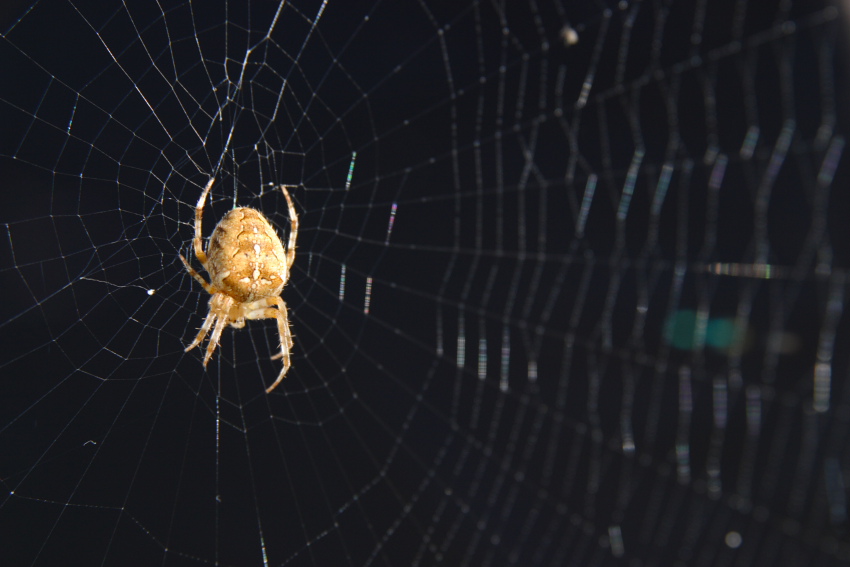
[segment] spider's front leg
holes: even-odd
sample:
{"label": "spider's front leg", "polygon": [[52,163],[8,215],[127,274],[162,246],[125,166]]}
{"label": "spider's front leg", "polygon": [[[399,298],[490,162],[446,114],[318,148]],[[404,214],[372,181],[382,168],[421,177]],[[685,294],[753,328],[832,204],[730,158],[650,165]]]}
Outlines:
{"label": "spider's front leg", "polygon": [[269,393],[276,388],[283,379],[291,366],[290,351],[293,345],[293,341],[291,331],[289,325],[287,307],[285,303],[279,296],[276,296],[257,301],[252,305],[252,309],[245,314],[245,319],[258,319],[275,318],[277,321],[281,347],[281,352],[271,359],[283,358],[283,367],[279,375],[274,383],[265,390]]}
{"label": "spider's front leg", "polygon": [[184,351],[188,351],[200,345],[212,327],[214,329],[207,345],[206,352],[204,357],[203,364],[206,367],[219,343],[221,334],[229,319],[229,313],[234,301],[232,298],[224,294],[216,293],[211,298],[209,312],[201,328],[193,342]]}
{"label": "spider's front leg", "polygon": [[[217,317],[215,313],[211,308],[204,322],[198,333],[192,343],[183,350],[187,352],[198,346],[204,339],[215,322]],[[204,365],[206,365],[205,361]]]}

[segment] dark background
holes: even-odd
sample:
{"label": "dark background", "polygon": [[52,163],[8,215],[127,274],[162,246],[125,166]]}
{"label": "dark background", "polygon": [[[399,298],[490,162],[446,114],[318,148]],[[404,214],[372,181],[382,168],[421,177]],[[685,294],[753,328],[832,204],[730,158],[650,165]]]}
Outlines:
{"label": "dark background", "polygon": [[[850,562],[846,505],[848,458],[848,223],[845,16],[828,2],[529,2],[341,2],[237,3],[135,2],[108,7],[90,2],[11,3],[0,16],[0,169],[4,190],[0,218],[0,554],[8,565],[538,565],[836,565]],[[279,373],[276,330],[271,320],[228,331],[205,372],[199,350],[183,353],[207,312],[207,296],[184,270],[177,254],[190,255],[195,203],[210,175],[217,179],[205,217],[205,235],[234,203],[262,210],[285,236],[289,222],[279,184],[291,186],[301,221],[296,263],[285,293],[296,343],[291,371],[271,396],[262,391]],[[815,404],[815,363],[830,370],[829,408]],[[727,321],[736,331],[719,347],[707,330]],[[567,46],[560,35],[566,25],[576,29],[580,42]]]}

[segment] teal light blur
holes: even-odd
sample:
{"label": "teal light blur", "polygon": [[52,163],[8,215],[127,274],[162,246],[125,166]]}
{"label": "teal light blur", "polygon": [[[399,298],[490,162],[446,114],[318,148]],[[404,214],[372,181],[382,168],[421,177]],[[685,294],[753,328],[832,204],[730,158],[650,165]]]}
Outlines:
{"label": "teal light blur", "polygon": [[[698,339],[697,314],[695,310],[689,309],[683,309],[674,312],[665,325],[665,340],[674,347],[681,350],[694,350],[697,346]],[[744,333],[736,327],[734,319],[725,317],[709,318],[705,328],[704,342],[705,346],[720,350],[728,349],[744,338]]]}

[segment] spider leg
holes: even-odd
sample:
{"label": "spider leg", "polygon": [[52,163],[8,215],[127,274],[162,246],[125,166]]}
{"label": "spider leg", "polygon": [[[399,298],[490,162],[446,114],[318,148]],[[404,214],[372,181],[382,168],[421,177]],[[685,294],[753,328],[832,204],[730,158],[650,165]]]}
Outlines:
{"label": "spider leg", "polygon": [[[267,394],[276,388],[283,379],[291,366],[290,351],[293,345],[293,341],[290,327],[289,327],[287,306],[284,301],[279,297],[271,297],[256,303],[269,307],[258,307],[246,313],[246,319],[258,319],[275,318],[277,321],[281,347],[281,352],[277,355],[273,356],[272,359],[283,358],[283,367],[275,382],[265,390]],[[276,306],[276,309],[270,306]]]}
{"label": "spider leg", "polygon": [[206,336],[213,324],[216,320],[217,316],[214,310],[211,308],[201,328],[193,341],[189,346],[185,348],[184,352],[188,352],[200,344]]}
{"label": "spider leg", "polygon": [[219,317],[208,343],[203,363],[204,367],[206,367],[220,341],[220,337],[223,330],[226,326],[229,319],[225,316],[223,317]]}
{"label": "spider leg", "polygon": [[205,202],[208,194],[216,178],[210,178],[210,179],[196,205],[195,218],[195,235],[193,239],[195,255],[206,270],[207,256],[202,247],[202,218]]}
{"label": "spider leg", "polygon": [[291,268],[294,262],[295,256],[295,249],[299,224],[298,217],[292,200],[285,185],[281,185],[281,188],[287,201],[289,210],[289,214],[291,221],[291,229],[286,253],[287,257],[287,267]]}
{"label": "spider leg", "polygon": [[212,295],[216,292],[212,286],[207,282],[203,278],[198,272],[191,267],[186,259],[180,254],[179,256],[185,267],[191,276],[199,282],[204,288],[206,292]]}
{"label": "spider leg", "polygon": [[211,297],[209,312],[198,334],[193,342],[184,351],[188,351],[194,348],[200,344],[209,332],[211,327],[215,324],[213,331],[208,343],[203,363],[205,367],[209,361],[215,349],[218,345],[222,331],[229,321],[229,312],[234,302],[233,298],[221,293],[216,293]]}

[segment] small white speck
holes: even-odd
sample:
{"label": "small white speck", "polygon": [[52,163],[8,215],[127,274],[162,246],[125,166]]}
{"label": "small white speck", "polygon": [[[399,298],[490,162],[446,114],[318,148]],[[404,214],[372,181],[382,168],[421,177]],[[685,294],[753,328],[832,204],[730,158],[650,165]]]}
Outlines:
{"label": "small white speck", "polygon": [[567,24],[561,29],[560,36],[565,46],[569,47],[575,45],[579,42],[579,36],[576,30]]}
{"label": "small white speck", "polygon": [[260,270],[256,268],[255,268],[252,275],[253,279],[256,280],[259,278],[260,274]]}
{"label": "small white speck", "polygon": [[261,254],[260,253],[261,248],[259,244],[255,243],[254,246],[254,250],[257,255]]}
{"label": "small white speck", "polygon": [[155,294],[156,292],[156,290],[154,289],[148,289],[147,292],[148,295],[151,296]]}
{"label": "small white speck", "polygon": [[725,539],[725,543],[729,548],[736,549],[740,547],[742,543],[742,536],[736,531],[731,531],[726,534]]}

